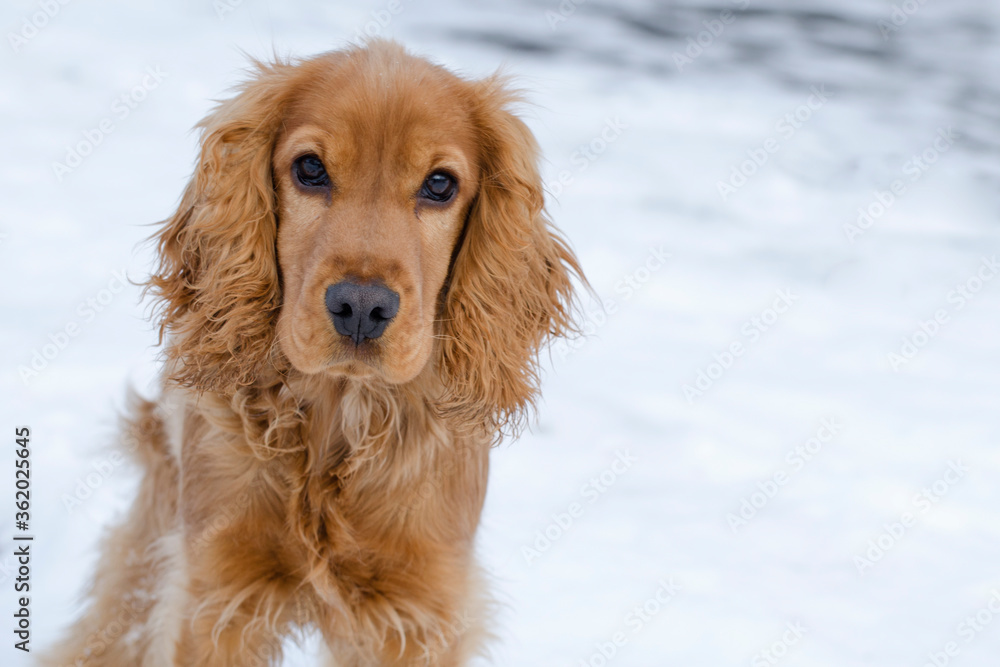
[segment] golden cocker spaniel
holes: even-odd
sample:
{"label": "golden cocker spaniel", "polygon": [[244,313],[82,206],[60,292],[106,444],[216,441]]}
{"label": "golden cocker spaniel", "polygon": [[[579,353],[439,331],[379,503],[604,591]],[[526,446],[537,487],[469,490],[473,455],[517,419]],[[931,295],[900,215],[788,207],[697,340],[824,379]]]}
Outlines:
{"label": "golden cocker spaniel", "polygon": [[485,492],[489,449],[502,435],[517,432],[537,392],[537,353],[549,338],[571,332],[572,275],[580,276],[576,259],[545,217],[535,140],[508,108],[517,98],[498,76],[469,82],[388,42],[377,41],[299,62],[256,65],[255,76],[204,120],[199,161],[177,211],[157,233],[159,264],[147,286],[158,300],[166,361],[161,398],[154,402],[135,398],[122,433],[145,472],[132,513],[106,537],[87,610],[45,664],[128,666],[226,666],[279,664],[283,636],[300,628],[318,628],[336,666],[463,665],[481,646],[489,603],[472,552]]}

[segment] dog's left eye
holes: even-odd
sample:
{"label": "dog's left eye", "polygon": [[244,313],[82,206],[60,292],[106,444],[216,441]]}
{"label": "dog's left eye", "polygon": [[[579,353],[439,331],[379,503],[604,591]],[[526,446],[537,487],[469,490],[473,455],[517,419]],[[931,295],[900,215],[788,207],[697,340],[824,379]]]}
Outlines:
{"label": "dog's left eye", "polygon": [[454,178],[448,174],[443,172],[436,172],[429,175],[423,184],[420,193],[421,197],[437,202],[446,202],[452,198],[457,188],[457,184]]}
{"label": "dog's left eye", "polygon": [[315,155],[310,154],[301,157],[296,160],[293,166],[294,172],[299,182],[306,186],[313,187],[327,187],[330,183],[329,177],[321,160]]}

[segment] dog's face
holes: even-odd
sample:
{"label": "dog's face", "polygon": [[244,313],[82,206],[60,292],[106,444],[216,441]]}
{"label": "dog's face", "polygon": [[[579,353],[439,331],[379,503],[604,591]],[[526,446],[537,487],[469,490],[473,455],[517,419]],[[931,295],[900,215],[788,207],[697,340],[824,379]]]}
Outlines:
{"label": "dog's face", "polygon": [[200,389],[224,393],[271,390],[295,375],[336,377],[400,385],[431,369],[440,381],[428,399],[449,416],[494,430],[520,417],[537,392],[536,356],[544,340],[570,331],[571,274],[579,271],[575,258],[543,215],[543,189],[536,166],[537,148],[529,130],[507,107],[518,98],[496,77],[469,82],[388,42],[376,42],[293,64],[258,65],[257,75],[201,123],[204,132],[198,166],[178,210],[158,234],[160,266],[149,282],[162,307],[161,331],[172,334],[167,350],[172,380]]}
{"label": "dog's face", "polygon": [[442,291],[457,240],[479,186],[480,170],[476,131],[472,122],[464,82],[433,67],[412,68],[408,79],[392,81],[391,91],[369,81],[356,63],[344,58],[293,95],[273,153],[272,168],[277,192],[278,226],[277,254],[283,285],[283,299],[277,325],[278,344],[293,366],[301,372],[363,376],[375,374],[392,383],[408,382],[422,370],[430,358]]}

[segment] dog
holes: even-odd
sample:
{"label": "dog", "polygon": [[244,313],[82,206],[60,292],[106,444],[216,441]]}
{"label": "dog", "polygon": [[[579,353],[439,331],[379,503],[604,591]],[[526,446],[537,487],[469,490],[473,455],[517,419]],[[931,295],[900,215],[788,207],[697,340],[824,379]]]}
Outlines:
{"label": "dog", "polygon": [[201,122],[200,158],[176,212],[154,235],[159,259],[146,287],[156,300],[164,362],[161,396],[155,402],[132,396],[121,434],[144,473],[131,513],[106,536],[86,610],[45,665],[231,666],[280,664],[282,639],[307,627],[318,630],[335,666],[465,665],[487,638],[490,597],[474,558],[474,540],[485,495],[490,446],[522,430],[538,393],[538,353],[550,340],[574,333],[574,286],[584,280],[575,256],[544,214],[537,145],[527,126],[510,111],[520,98],[500,74],[470,82],[389,42],[378,40],[296,62],[255,63],[251,78]]}

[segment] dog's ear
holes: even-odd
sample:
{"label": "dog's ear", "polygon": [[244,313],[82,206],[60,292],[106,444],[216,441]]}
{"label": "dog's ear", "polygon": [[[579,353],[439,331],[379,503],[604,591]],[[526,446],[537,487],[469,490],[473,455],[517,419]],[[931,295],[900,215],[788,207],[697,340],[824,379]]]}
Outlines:
{"label": "dog's ear", "polygon": [[528,127],[508,110],[509,105],[519,98],[504,87],[502,79],[496,77],[477,83],[476,108],[472,115],[479,134],[481,175],[479,190],[469,212],[463,239],[455,257],[441,320],[441,367],[449,392],[442,404],[444,413],[468,423],[484,426],[495,434],[519,430],[526,412],[532,405],[538,389],[538,352],[549,338],[573,332],[571,275],[582,276],[576,258],[545,216],[543,188],[537,167],[537,145]]}
{"label": "dog's ear", "polygon": [[168,337],[166,352],[172,379],[190,387],[227,393],[252,383],[268,360],[274,340],[275,321],[280,304],[279,277],[276,259],[276,203],[271,171],[271,155],[291,83],[290,66],[257,64],[254,78],[241,86],[236,96],[222,103],[198,125],[202,131],[200,157],[177,211],[154,237],[158,244],[159,264],[146,286],[159,301],[161,341]]}

